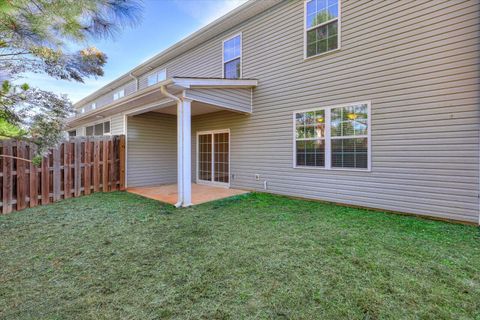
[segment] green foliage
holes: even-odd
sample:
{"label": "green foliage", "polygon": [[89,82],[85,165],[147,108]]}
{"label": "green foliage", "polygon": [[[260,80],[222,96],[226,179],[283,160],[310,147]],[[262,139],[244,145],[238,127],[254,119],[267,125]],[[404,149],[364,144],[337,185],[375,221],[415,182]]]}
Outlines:
{"label": "green foliage", "polygon": [[41,167],[40,166],[42,162],[42,156],[38,155],[36,156],[34,156],[32,160],[31,160],[33,164],[37,167]]}
{"label": "green foliage", "polygon": [[477,319],[480,311],[480,240],[475,226],[467,226],[299,200],[264,194],[252,194],[182,209],[127,193],[115,192],[76,198],[0,217],[0,318],[5,319],[435,319]]}
{"label": "green foliage", "polygon": [[[139,21],[141,9],[140,0],[20,0],[0,0],[0,77],[4,80],[0,92],[0,129],[3,138],[29,139],[37,144],[39,152],[45,152],[48,148],[53,146],[61,139],[65,121],[72,111],[72,103],[66,98],[47,91],[31,87],[26,83],[17,86],[16,82],[27,73],[43,73],[58,79],[81,82],[88,77],[98,77],[103,75],[103,67],[107,61],[106,55],[98,49],[88,46],[87,41],[92,38],[104,38],[113,36],[124,27],[133,25]],[[75,51],[75,47],[82,48]]]}

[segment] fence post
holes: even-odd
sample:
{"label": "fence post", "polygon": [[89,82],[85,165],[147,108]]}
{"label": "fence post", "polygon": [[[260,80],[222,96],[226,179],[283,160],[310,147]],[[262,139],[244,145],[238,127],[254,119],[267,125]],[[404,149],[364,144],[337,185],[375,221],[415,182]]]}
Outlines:
{"label": "fence post", "polygon": [[126,179],[125,174],[125,146],[125,135],[121,135],[120,137],[119,144],[119,172],[120,178],[119,176],[120,184],[120,190],[125,190],[125,183]]}
{"label": "fence post", "polygon": [[[2,214],[10,213],[12,210],[12,196],[13,192],[12,187],[12,159],[8,157],[3,157],[3,172],[2,203]],[[5,141],[3,144],[3,154],[12,156],[12,146],[11,141]]]}

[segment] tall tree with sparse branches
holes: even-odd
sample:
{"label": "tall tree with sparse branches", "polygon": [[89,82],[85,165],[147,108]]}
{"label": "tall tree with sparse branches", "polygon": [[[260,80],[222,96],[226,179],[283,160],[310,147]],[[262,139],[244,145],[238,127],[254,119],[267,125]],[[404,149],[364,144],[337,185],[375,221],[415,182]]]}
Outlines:
{"label": "tall tree with sparse branches", "polygon": [[[18,86],[27,73],[42,73],[57,79],[82,83],[86,78],[103,76],[103,69],[108,57],[97,48],[88,46],[88,42],[93,39],[113,37],[124,28],[137,24],[141,18],[142,6],[141,0],[0,0],[0,77],[2,81],[0,89],[0,139],[10,138],[27,140],[36,143],[40,154],[63,139],[64,122],[72,113],[72,104],[66,96],[58,95],[40,88],[32,88],[26,83]],[[71,48],[81,48],[76,50]]]}

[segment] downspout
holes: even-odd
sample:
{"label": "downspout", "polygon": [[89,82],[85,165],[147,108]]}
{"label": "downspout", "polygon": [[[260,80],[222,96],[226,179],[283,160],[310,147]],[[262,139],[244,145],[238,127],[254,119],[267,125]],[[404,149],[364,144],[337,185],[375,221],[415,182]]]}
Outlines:
{"label": "downspout", "polygon": [[135,91],[138,91],[139,89],[139,81],[138,77],[135,76],[131,73],[129,73],[129,76],[133,78],[135,81]]}
{"label": "downspout", "polygon": [[[172,99],[178,103],[182,103],[182,100],[178,97],[168,92],[165,85],[162,85],[160,88],[160,92],[165,96]],[[178,208],[182,206],[183,202],[183,196],[182,196],[175,205],[176,208]],[[182,157],[182,166],[183,164],[183,155],[181,152],[180,156]],[[177,118],[181,116],[177,114]],[[177,128],[177,130],[180,130],[180,128]]]}

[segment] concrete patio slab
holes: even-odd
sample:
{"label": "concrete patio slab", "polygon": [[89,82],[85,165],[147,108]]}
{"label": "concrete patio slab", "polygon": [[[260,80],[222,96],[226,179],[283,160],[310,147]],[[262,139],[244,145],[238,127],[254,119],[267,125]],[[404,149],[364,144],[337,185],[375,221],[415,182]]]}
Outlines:
{"label": "concrete patio slab", "polygon": [[[195,205],[225,198],[237,195],[249,193],[249,191],[225,188],[213,186],[197,184],[192,183],[192,203]],[[171,184],[169,185],[165,185],[142,187],[137,187],[127,188],[127,191],[136,194],[149,198],[174,205],[177,201],[177,184]]]}

